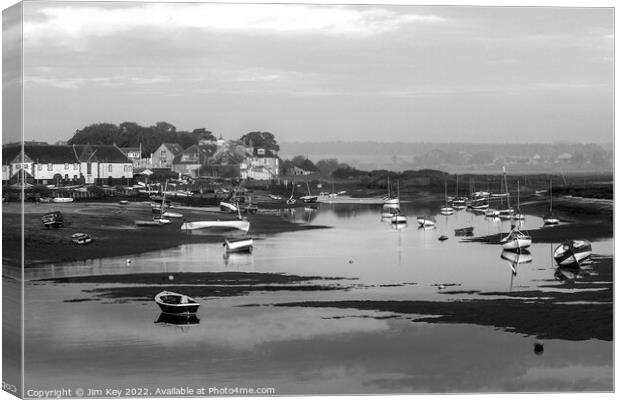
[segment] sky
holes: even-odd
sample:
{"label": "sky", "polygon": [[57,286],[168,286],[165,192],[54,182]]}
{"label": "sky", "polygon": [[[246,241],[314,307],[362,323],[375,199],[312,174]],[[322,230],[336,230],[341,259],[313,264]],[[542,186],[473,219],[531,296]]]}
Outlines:
{"label": "sky", "polygon": [[[121,123],[127,121],[149,126],[164,120],[185,131],[204,127],[231,140],[250,131],[271,131],[280,142],[350,140],[504,143],[567,141],[605,143],[613,142],[614,17],[612,8],[404,6],[373,5],[363,6],[346,5],[77,2],[25,2],[23,8],[23,32],[24,132],[26,139],[47,141],[68,140],[76,130],[97,122]],[[3,20],[5,47],[14,21],[5,14]]]}

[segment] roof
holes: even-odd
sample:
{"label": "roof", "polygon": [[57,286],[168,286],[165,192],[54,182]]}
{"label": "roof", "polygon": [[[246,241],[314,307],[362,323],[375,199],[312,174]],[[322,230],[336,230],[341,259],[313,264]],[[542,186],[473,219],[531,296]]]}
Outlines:
{"label": "roof", "polygon": [[162,143],[161,147],[162,146],[164,146],[171,152],[175,155],[177,155],[182,152],[183,152],[183,148],[180,144],[176,143],[172,143],[168,142],[169,143]]}
{"label": "roof", "polygon": [[129,152],[133,152],[140,151],[140,148],[138,147],[124,147],[119,149],[126,154]]}
{"label": "roof", "polygon": [[[63,163],[72,163],[88,161],[109,162],[126,163],[130,162],[125,154],[117,147],[112,145],[24,145],[24,154],[36,163],[52,163],[56,164]],[[9,164],[20,154],[21,146],[17,145],[15,146],[4,146],[2,150],[3,164]]]}

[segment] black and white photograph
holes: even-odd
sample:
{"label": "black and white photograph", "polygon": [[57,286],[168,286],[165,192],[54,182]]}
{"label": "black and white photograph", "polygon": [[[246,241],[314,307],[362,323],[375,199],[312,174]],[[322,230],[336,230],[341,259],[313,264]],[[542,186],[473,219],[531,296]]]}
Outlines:
{"label": "black and white photograph", "polygon": [[590,5],[522,4],[309,3],[70,1],[2,1],[2,373],[4,398],[144,398],[543,393],[614,393],[614,104],[615,8],[610,2]]}

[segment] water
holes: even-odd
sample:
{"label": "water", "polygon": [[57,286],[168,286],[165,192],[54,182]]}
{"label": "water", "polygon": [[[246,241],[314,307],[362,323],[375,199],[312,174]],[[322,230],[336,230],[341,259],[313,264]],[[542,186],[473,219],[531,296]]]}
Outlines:
{"label": "water", "polygon": [[[63,301],[91,296],[83,291],[99,285],[67,285],[29,282],[26,288],[26,388],[43,388],[60,386],[103,388],[114,386],[123,387],[201,386],[274,387],[277,394],[451,392],[612,390],[612,342],[548,340],[542,357],[533,353],[533,338],[482,326],[410,322],[411,315],[346,309],[273,307],[269,304],[309,300],[446,300],[470,298],[472,294],[444,294],[445,290],[514,291],[535,289],[552,281],[555,268],[551,255],[553,244],[532,244],[530,262],[516,266],[516,277],[512,272],[513,263],[502,259],[500,246],[463,242],[453,234],[456,227],[473,226],[475,235],[499,234],[509,230],[509,222],[492,221],[461,211],[449,217],[438,216],[436,230],[418,230],[414,217],[435,211],[403,205],[411,223],[399,230],[379,219],[379,205],[322,205],[317,209],[300,209],[285,214],[285,218],[313,225],[329,225],[330,229],[310,230],[256,237],[254,254],[224,257],[221,244],[195,244],[139,255],[41,267],[27,271],[27,279],[80,275],[149,272],[183,272],[228,271],[274,272],[311,276],[355,278],[338,283],[355,286],[347,291],[295,292],[253,292],[246,296],[202,300],[198,323],[190,327],[156,323],[160,313],[153,302],[103,300],[74,303]],[[611,239],[592,243],[595,254],[614,254]],[[534,229],[543,223],[538,217],[527,216],[525,228]],[[444,233],[450,238],[442,243],[436,239]],[[248,304],[261,304],[256,307],[235,307]]]}

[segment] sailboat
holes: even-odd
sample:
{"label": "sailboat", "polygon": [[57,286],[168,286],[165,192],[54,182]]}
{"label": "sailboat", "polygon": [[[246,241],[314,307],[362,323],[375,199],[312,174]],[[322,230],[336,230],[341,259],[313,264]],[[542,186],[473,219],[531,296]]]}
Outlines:
{"label": "sailboat", "polygon": [[302,196],[299,198],[305,203],[316,203],[318,199],[318,197],[311,194],[308,182],[306,181],[308,195]]}
{"label": "sailboat", "polygon": [[[531,236],[527,234],[520,231],[517,226],[513,224],[512,211],[510,214],[511,230],[509,234],[500,240],[500,244],[501,244],[504,250],[515,251],[519,252],[526,248],[530,246],[532,242]],[[508,193],[506,175],[505,168],[504,166],[504,178],[506,193],[507,195]],[[511,210],[510,206],[510,197],[506,195],[507,201],[508,209]]]}
{"label": "sailboat", "polygon": [[400,201],[398,196],[395,197],[391,195],[390,190],[390,185],[389,176],[388,174],[387,181],[387,187],[388,191],[387,196],[385,196],[383,200],[385,205],[399,205]]}
{"label": "sailboat", "polygon": [[444,199],[445,201],[444,205],[445,206],[440,209],[440,213],[443,215],[452,215],[454,212],[454,208],[453,208],[448,205],[447,194],[447,178],[446,176],[444,180],[445,184],[445,195]]}
{"label": "sailboat", "polygon": [[452,201],[452,207],[457,210],[461,210],[466,208],[467,202],[467,198],[465,197],[461,197],[459,196],[458,183],[458,175],[456,175],[456,192],[455,196]]}
{"label": "sailboat", "polygon": [[520,221],[525,220],[525,215],[522,211],[520,207],[520,184],[518,180],[517,181],[517,206],[514,214],[513,217],[514,220],[518,220]]}
{"label": "sailboat", "polygon": [[543,221],[545,225],[555,225],[559,224],[560,221],[558,217],[553,213],[552,206],[552,180],[550,180],[549,198],[550,200],[549,206],[549,210],[543,217]]}
{"label": "sailboat", "polygon": [[295,182],[292,182],[292,190],[290,198],[286,200],[286,204],[288,205],[292,205],[296,203],[296,199],[294,199],[294,196]]}
{"label": "sailboat", "polygon": [[[401,209],[397,208],[397,212],[391,217],[391,222],[394,224],[406,224],[407,222],[407,217],[404,215],[400,215],[400,210]],[[397,181],[397,197],[395,198],[399,199],[399,184]]]}

